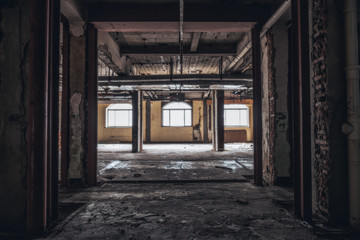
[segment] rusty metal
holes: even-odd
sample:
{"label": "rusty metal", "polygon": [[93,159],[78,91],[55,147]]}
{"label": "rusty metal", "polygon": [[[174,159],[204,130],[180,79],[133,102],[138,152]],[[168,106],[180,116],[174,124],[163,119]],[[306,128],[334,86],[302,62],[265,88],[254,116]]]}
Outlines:
{"label": "rusty metal", "polygon": [[310,90],[309,48],[309,34],[308,11],[308,1],[302,0],[292,0],[291,6],[292,12],[292,60],[292,74],[293,116],[293,147],[292,151],[293,155],[294,171],[294,188],[295,214],[299,217],[306,220],[311,220],[312,216],[312,191],[311,187],[312,183],[311,176],[311,137]]}
{"label": "rusty metal", "polygon": [[87,73],[88,86],[87,84],[88,92],[87,98],[88,104],[88,119],[87,124],[88,137],[87,141],[88,159],[88,170],[87,168],[88,175],[87,182],[88,186],[92,186],[96,185],[97,181],[97,92],[98,88],[97,77],[97,30],[92,24],[88,24],[88,34],[87,45],[88,49],[87,56]]}
{"label": "rusty metal", "polygon": [[253,27],[252,33],[252,46],[253,84],[253,108],[253,120],[254,148],[254,184],[261,186],[263,185],[262,158],[262,95],[261,67],[261,59],[260,52],[261,48],[260,41],[260,28],[258,24]]}
{"label": "rusty metal", "polygon": [[49,57],[48,52],[49,18],[49,0],[30,0],[30,23],[29,60],[29,77],[28,86],[29,90],[28,101],[28,113],[27,142],[28,146],[27,153],[27,181],[26,224],[27,232],[30,234],[42,232],[46,229],[47,215],[47,159],[48,139],[47,130],[48,132],[48,101],[47,97],[48,93],[48,64]]}
{"label": "rusty metal", "polygon": [[61,187],[68,187],[68,174],[69,152],[69,97],[70,93],[69,91],[70,71],[69,58],[70,50],[69,45],[70,47],[70,31],[69,24],[66,18],[62,15],[61,19],[63,26],[63,34],[62,57],[62,89],[61,118],[62,116],[61,123]]}

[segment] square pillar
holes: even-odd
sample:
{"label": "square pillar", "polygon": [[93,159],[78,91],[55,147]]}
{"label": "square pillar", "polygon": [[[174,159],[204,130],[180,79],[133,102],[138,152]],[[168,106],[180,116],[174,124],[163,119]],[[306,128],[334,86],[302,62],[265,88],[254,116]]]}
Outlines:
{"label": "square pillar", "polygon": [[142,129],[142,92],[140,91],[134,91],[132,94],[132,107],[133,105],[132,114],[132,152],[137,153],[142,151],[143,140]]}
{"label": "square pillar", "polygon": [[212,139],[213,147],[213,151],[224,151],[224,91],[222,90],[213,90],[212,94],[213,94],[212,102],[213,104],[213,122],[212,126],[213,130],[212,132],[213,136]]}

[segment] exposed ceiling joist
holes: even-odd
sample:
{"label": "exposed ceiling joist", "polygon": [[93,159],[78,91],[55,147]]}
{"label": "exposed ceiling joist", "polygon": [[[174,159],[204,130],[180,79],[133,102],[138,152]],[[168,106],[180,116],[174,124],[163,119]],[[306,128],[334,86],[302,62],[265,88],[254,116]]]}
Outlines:
{"label": "exposed ceiling joist", "polygon": [[191,44],[191,46],[190,51],[192,52],[196,52],[198,47],[199,42],[201,34],[200,32],[196,32],[194,33],[193,34]]}

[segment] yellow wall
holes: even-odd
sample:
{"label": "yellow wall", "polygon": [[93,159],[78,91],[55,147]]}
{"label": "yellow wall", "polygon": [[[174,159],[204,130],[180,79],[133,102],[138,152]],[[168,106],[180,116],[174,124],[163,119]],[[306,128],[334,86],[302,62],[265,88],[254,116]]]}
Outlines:
{"label": "yellow wall", "polygon": [[[161,101],[151,101],[151,142],[193,142],[193,127],[162,127],[162,108]],[[111,104],[98,104],[98,142],[103,143],[111,143],[131,142],[132,138],[132,128],[105,128],[105,114],[106,108]],[[225,130],[246,130],[247,141],[253,141],[253,109],[252,102],[239,102],[239,99],[235,102],[226,100],[224,104],[239,103],[246,104],[249,108],[249,127],[235,127],[230,128],[226,127]],[[201,135],[201,139],[202,141],[204,136],[203,115],[202,117],[203,109],[203,101],[199,100],[194,100],[192,103],[192,111],[193,120],[192,125],[194,126],[199,123],[199,112],[201,115],[200,129]],[[146,101],[143,101],[143,140],[146,141]],[[211,133],[209,130],[209,139],[211,139]],[[207,105],[211,104],[211,101],[207,101]]]}
{"label": "yellow wall", "polygon": [[[106,108],[112,104],[98,104],[98,142],[103,143],[118,143],[131,142],[132,140],[132,129],[131,127],[127,128],[107,128],[105,122]],[[147,102],[143,101],[143,136],[144,142],[146,139],[145,133],[146,129],[145,130],[146,126],[145,120],[146,114],[145,108],[146,110],[146,103]]]}
{"label": "yellow wall", "polygon": [[193,128],[191,127],[162,127],[162,108],[161,101],[152,101],[151,104],[151,142],[162,142],[166,141],[175,142],[188,142],[193,141]]}

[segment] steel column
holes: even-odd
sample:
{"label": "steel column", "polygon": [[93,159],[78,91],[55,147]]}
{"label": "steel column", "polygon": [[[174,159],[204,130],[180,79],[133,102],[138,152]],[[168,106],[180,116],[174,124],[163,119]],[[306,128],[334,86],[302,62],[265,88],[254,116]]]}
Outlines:
{"label": "steel column", "polygon": [[142,92],[140,91],[134,91],[132,94],[132,107],[133,105],[132,112],[132,118],[133,116],[132,123],[132,152],[137,153],[142,151],[142,146],[143,142],[142,135]]}
{"label": "steel column", "polygon": [[258,24],[253,27],[252,33],[252,42],[253,80],[253,118],[254,150],[254,182],[256,185],[263,186],[263,175],[262,152],[262,92],[261,67],[261,57],[260,32],[260,28]]}
{"label": "steel column", "polygon": [[92,186],[96,185],[97,181],[97,104],[97,92],[98,88],[97,77],[97,60],[98,62],[97,53],[97,30],[92,24],[88,24],[87,41],[87,88],[88,92],[87,94],[88,110],[87,115],[88,113],[87,129],[88,133],[87,144],[87,158],[88,164],[87,168],[88,174],[87,185]]}
{"label": "steel column", "polygon": [[27,142],[28,146],[27,157],[27,195],[26,218],[27,231],[29,234],[42,232],[46,229],[47,215],[47,152],[48,146],[48,119],[49,115],[48,108],[48,80],[49,57],[48,53],[49,43],[49,0],[30,0],[30,25],[29,60],[30,64],[29,69],[29,79],[28,84],[29,88],[28,103],[28,113]]}
{"label": "steel column", "polygon": [[62,58],[62,99],[61,108],[62,106],[61,115],[62,119],[61,120],[61,187],[68,187],[68,175],[69,153],[69,99],[70,93],[69,89],[70,83],[70,63],[69,59],[70,49],[70,31],[69,24],[66,18],[62,15],[63,31],[63,35]]}
{"label": "steel column", "polygon": [[49,112],[48,119],[48,139],[49,143],[48,152],[48,197],[47,220],[47,225],[49,226],[56,221],[58,214],[58,186],[59,178],[58,174],[59,162],[58,154],[59,134],[59,53],[60,23],[60,0],[50,0],[49,5],[49,52],[48,93],[49,98],[48,111]]}
{"label": "steel column", "polygon": [[213,123],[213,151],[224,151],[224,91],[222,90],[214,90],[213,93]]}
{"label": "steel column", "polygon": [[291,6],[292,12],[292,72],[293,90],[292,88],[293,102],[293,149],[294,175],[294,187],[295,209],[295,214],[299,217],[306,220],[311,220],[312,216],[311,161],[311,118],[310,93],[309,44],[309,31],[308,8],[308,1],[302,0],[292,0]]}

